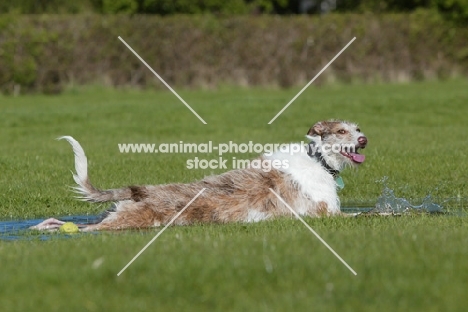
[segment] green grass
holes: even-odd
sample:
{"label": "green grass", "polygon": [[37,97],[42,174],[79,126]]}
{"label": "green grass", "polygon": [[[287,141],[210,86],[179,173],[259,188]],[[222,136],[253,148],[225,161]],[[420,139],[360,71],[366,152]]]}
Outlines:
{"label": "green grass", "polygon": [[[131,184],[148,184],[192,181],[221,170],[185,170],[185,161],[198,155],[170,154],[119,154],[117,143],[162,143],[224,141],[271,143],[300,141],[311,125],[318,120],[336,118],[357,121],[369,139],[366,162],[357,170],[343,172],[346,187],[340,194],[343,205],[373,205],[383,187],[379,180],[388,176],[387,184],[400,196],[416,202],[430,193],[451,211],[467,209],[467,137],[468,89],[464,80],[397,85],[339,85],[308,89],[271,125],[266,124],[299,90],[249,89],[224,89],[217,91],[180,91],[181,96],[209,123],[205,126],[168,91],[111,90],[98,88],[72,89],[60,96],[42,96],[0,97],[1,153],[0,160],[0,220],[71,215],[96,214],[106,207],[75,201],[68,186],[72,186],[73,155],[68,143],[53,140],[60,135],[72,135],[82,144],[88,156],[91,181],[101,189]],[[168,310],[317,311],[343,310],[348,311],[464,311],[468,303],[464,292],[468,278],[468,233],[466,216],[414,216],[390,217],[308,219],[309,224],[359,273],[354,277],[299,221],[286,219],[247,225],[235,224],[170,228],[120,276],[115,276],[131,258],[155,235],[155,231],[142,231],[81,235],[68,240],[57,237],[44,242],[29,234],[26,241],[0,242],[0,299],[2,311],[55,310],[124,311]],[[229,154],[227,158],[256,156]],[[217,154],[198,157],[218,158]]]}
{"label": "green grass", "polygon": [[133,263],[120,277],[115,276],[124,266],[154,235],[154,231],[93,235],[66,240],[19,242],[0,245],[2,264],[0,284],[3,311],[64,311],[88,310],[93,311],[199,311],[203,310],[272,311],[464,311],[468,302],[466,294],[468,244],[467,218],[418,216],[419,217],[345,219],[339,218],[306,220],[359,274],[354,277],[299,221],[287,219],[248,225],[217,225],[170,228]]}

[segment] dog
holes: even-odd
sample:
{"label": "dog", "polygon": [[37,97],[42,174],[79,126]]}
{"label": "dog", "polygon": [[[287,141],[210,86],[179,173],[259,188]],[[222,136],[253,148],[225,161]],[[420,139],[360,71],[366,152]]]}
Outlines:
{"label": "dog", "polygon": [[[75,173],[73,177],[78,186],[74,189],[81,195],[81,199],[92,202],[113,202],[112,206],[97,224],[81,225],[80,231],[117,230],[147,228],[167,225],[201,190],[205,189],[174,221],[173,225],[188,225],[201,223],[253,222],[291,215],[290,206],[298,215],[316,217],[338,215],[340,211],[340,202],[337,193],[337,184],[335,180],[346,166],[359,166],[366,158],[357,151],[366,147],[368,140],[355,123],[338,120],[316,122],[309,130],[306,136],[310,141],[309,145],[289,144],[290,149],[286,152],[281,150],[259,156],[259,160],[279,161],[288,165],[277,169],[266,170],[260,167],[250,166],[244,169],[235,169],[219,175],[208,176],[201,180],[187,184],[170,184],[162,185],[130,186],[118,189],[100,190],[94,187],[90,182],[87,171],[87,158],[81,145],[73,138],[69,136],[61,137],[71,143],[75,156]],[[31,228],[42,230],[47,229],[56,229],[65,222],[50,218]]]}

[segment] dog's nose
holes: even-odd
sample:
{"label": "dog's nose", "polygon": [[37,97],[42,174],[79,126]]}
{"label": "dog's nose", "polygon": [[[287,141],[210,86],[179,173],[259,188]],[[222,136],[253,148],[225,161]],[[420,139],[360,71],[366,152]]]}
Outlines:
{"label": "dog's nose", "polygon": [[368,141],[366,137],[364,136],[362,136],[357,139],[357,140],[359,144],[363,147],[365,147],[366,146]]}

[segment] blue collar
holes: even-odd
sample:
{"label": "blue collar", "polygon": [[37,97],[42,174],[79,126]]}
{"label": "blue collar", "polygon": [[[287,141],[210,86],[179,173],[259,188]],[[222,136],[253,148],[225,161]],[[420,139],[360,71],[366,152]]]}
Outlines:
{"label": "blue collar", "polygon": [[[327,163],[323,157],[322,153],[317,149],[315,147],[315,142],[311,141],[308,145],[307,149],[307,153],[310,157],[318,160],[321,164],[324,169],[335,178],[339,177],[340,171],[335,169],[334,169]],[[315,153],[312,152],[315,150]]]}

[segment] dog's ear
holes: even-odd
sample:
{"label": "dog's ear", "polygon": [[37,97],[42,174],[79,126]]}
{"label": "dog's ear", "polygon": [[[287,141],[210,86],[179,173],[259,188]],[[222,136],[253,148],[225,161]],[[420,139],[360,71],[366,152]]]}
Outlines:
{"label": "dog's ear", "polygon": [[322,122],[318,122],[310,128],[307,134],[309,136],[321,136],[324,134],[325,134],[327,128],[325,124]]}

